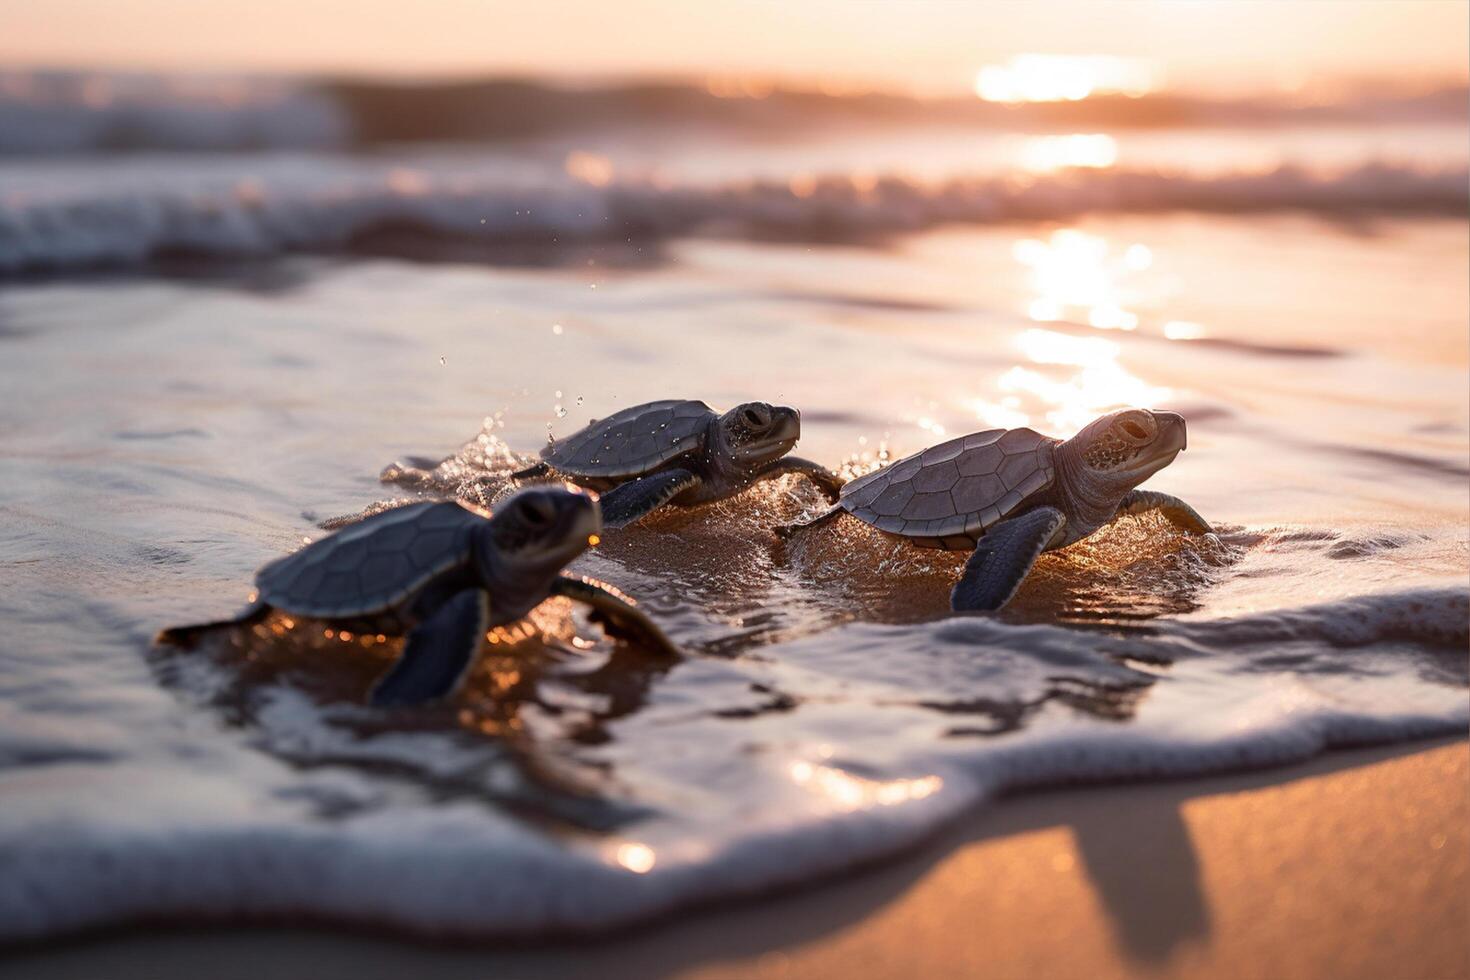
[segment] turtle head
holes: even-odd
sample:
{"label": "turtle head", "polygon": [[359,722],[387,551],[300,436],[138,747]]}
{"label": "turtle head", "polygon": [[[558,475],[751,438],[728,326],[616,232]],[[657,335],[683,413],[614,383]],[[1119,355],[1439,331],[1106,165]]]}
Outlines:
{"label": "turtle head", "polygon": [[1084,474],[1094,483],[1122,493],[1132,489],[1172,462],[1187,445],[1185,419],[1176,413],[1137,409],[1125,409],[1105,415],[1091,423],[1067,443],[1074,447],[1074,458],[1080,460]]}
{"label": "turtle head", "polygon": [[497,506],[485,530],[491,546],[486,553],[496,568],[518,577],[554,574],[589,547],[597,544],[602,530],[601,512],[596,496],[577,488],[549,485],[521,490]]}
{"label": "turtle head", "polygon": [[720,416],[715,427],[715,446],[721,456],[739,467],[747,469],[771,462],[782,457],[794,447],[800,436],[800,415],[795,409],[758,402],[749,402],[737,406]]}

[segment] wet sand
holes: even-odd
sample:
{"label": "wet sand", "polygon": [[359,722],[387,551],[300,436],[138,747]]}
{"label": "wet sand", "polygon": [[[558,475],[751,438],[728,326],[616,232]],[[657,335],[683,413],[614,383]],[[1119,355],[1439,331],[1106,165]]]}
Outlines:
{"label": "wet sand", "polygon": [[1463,740],[1338,752],[1286,769],[1162,783],[1057,790],[1019,796],[967,818],[916,854],[797,894],[716,907],[615,940],[527,949],[447,948],[323,930],[257,929],[120,933],[0,956],[6,977],[354,977],[651,977],[712,978],[845,977],[1103,977],[1470,978],[1470,946],[1463,931],[1470,912],[1470,758]]}

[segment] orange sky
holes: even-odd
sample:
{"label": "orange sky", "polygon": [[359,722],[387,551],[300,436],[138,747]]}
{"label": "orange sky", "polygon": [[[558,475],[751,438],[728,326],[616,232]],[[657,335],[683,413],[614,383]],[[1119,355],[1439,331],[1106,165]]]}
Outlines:
{"label": "orange sky", "polygon": [[591,75],[750,73],[801,81],[828,79],[934,92],[966,90],[980,67],[1021,52],[1096,53],[1149,58],[1173,88],[1272,90],[1315,78],[1376,76],[1466,78],[1470,6],[1465,0],[1172,0],[988,2],[821,0],[700,3],[695,0],[298,0],[0,0],[0,65],[288,71],[339,71],[435,75],[517,72],[566,76]]}

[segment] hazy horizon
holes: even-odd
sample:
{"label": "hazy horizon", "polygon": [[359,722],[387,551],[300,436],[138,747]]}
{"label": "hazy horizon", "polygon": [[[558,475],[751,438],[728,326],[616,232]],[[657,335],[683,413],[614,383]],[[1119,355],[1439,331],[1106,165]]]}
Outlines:
{"label": "hazy horizon", "polygon": [[1465,83],[1470,76],[1470,5],[1436,0],[1278,4],[1208,0],[1145,0],[1128,4],[1086,2],[863,5],[861,18],[838,0],[818,0],[795,10],[765,3],[700,9],[648,0],[605,6],[577,0],[514,10],[513,29],[506,29],[510,12],[461,0],[427,0],[411,7],[379,0],[269,6],[222,0],[207,7],[160,0],[108,4],[95,0],[64,0],[41,7],[0,0],[0,68],[445,79],[522,76],[568,83],[699,80],[728,75],[827,91],[873,90],[922,95],[957,95],[978,89],[981,71],[1002,69],[1018,55],[1100,56],[1149,74],[1154,91],[1243,96],[1383,83],[1412,87]]}

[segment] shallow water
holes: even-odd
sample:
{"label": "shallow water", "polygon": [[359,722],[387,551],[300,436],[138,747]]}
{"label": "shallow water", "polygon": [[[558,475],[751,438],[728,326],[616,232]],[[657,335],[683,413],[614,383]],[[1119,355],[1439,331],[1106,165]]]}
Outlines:
{"label": "shallow water", "polygon": [[[1464,731],[1467,721],[1467,258],[1467,226],[1381,199],[1369,210],[1200,216],[1124,206],[1049,222],[882,224],[886,240],[770,241],[751,227],[619,245],[593,236],[545,266],[539,244],[516,265],[269,252],[258,261],[11,280],[0,289],[0,618],[0,937],[12,939],[144,917],[310,916],[470,934],[610,928],[695,901],[794,883],[896,850],[1000,791],[1051,782],[1163,776],[1280,763],[1340,745]],[[181,656],[149,647],[159,626],[230,612],[246,595],[254,568],[339,519],[426,493],[494,505],[506,472],[546,440],[634,402],[679,395],[723,406],[754,396],[803,409],[802,455],[857,472],[962,431],[1024,424],[1061,436],[1120,403],[1175,409],[1190,419],[1190,448],[1147,485],[1186,497],[1221,530],[1219,542],[1182,537],[1160,521],[1129,519],[1041,563],[1012,606],[997,618],[948,617],[945,599],[962,557],[911,549],[846,519],[781,545],[768,528],[818,511],[819,496],[796,478],[615,534],[573,567],[635,595],[691,654],[672,666],[607,643],[582,617],[555,601],[495,639],[461,695],[445,706],[383,714],[360,705],[395,646],[274,621]],[[223,157],[189,171],[200,179],[261,168],[260,159]],[[168,243],[197,226],[192,212],[152,225]],[[31,186],[73,178],[32,162]],[[1202,170],[1191,177],[1216,195],[1236,193]]]}

